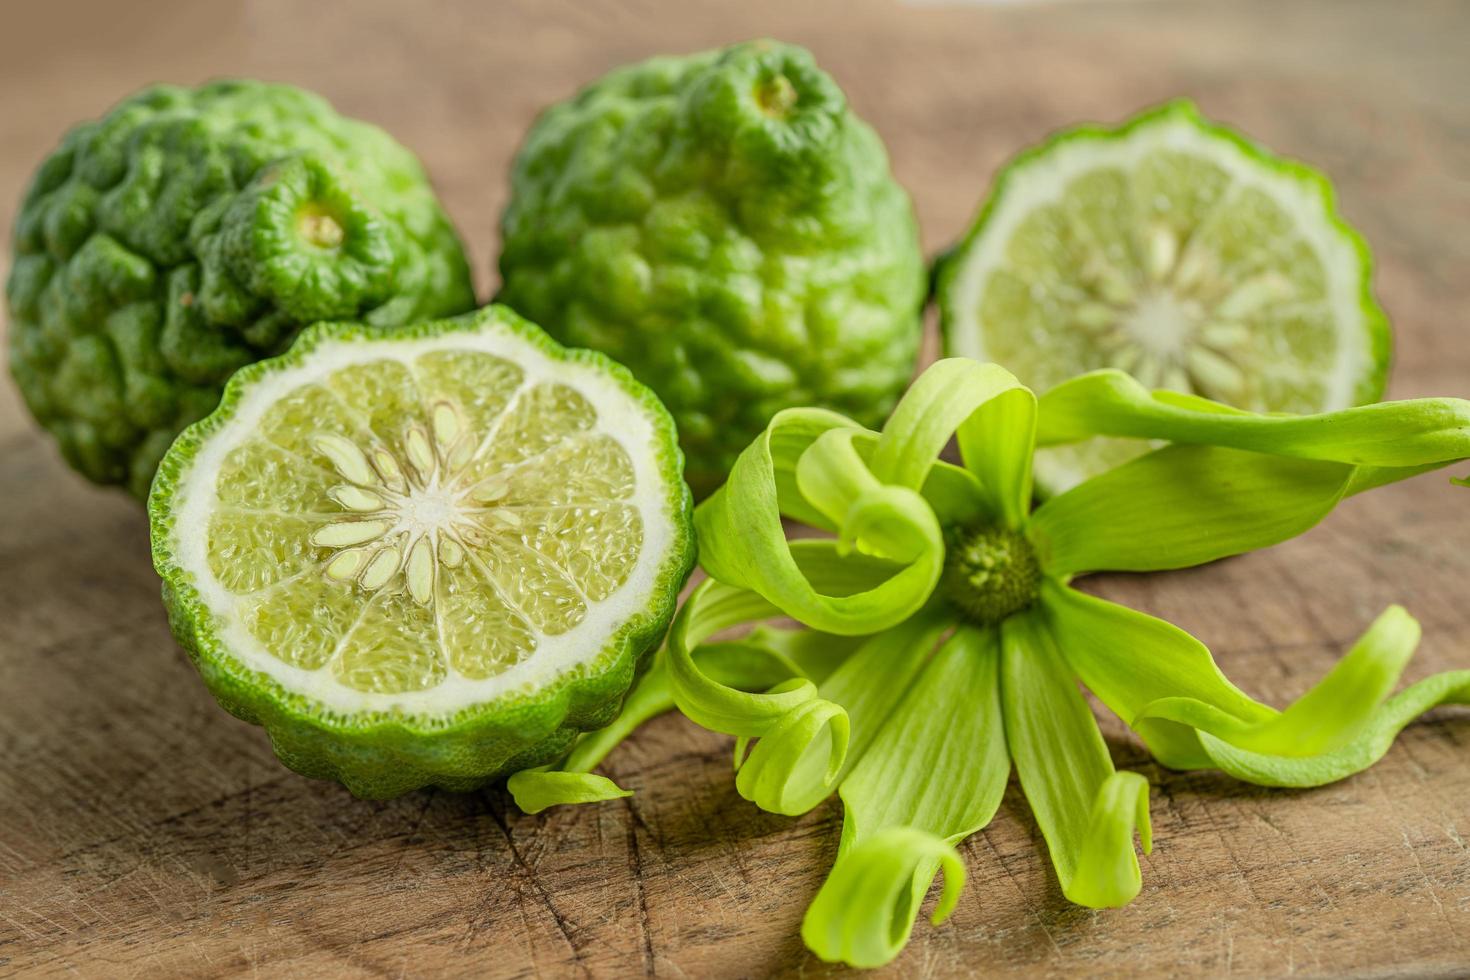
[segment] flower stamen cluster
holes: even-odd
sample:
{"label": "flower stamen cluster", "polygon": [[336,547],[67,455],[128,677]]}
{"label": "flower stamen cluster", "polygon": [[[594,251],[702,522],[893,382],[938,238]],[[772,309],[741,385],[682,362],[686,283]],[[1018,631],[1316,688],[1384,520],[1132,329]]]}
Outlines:
{"label": "flower stamen cluster", "polygon": [[1042,575],[1034,550],[1024,535],[1003,527],[988,527],[975,530],[956,528],[947,533],[945,567],[940,587],[945,598],[969,620],[980,625],[994,625],[1014,614],[1029,608],[1039,595]]}

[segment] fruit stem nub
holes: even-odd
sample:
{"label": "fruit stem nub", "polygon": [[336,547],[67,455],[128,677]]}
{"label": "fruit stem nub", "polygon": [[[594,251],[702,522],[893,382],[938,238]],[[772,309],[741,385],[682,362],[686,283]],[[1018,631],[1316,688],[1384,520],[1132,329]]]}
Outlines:
{"label": "fruit stem nub", "polygon": [[297,223],[298,230],[304,240],[309,244],[322,249],[335,249],[341,246],[345,237],[345,232],[342,226],[334,216],[317,206],[307,206],[298,214]]}
{"label": "fruit stem nub", "polygon": [[776,118],[783,118],[788,116],[797,103],[799,98],[797,90],[790,80],[784,74],[778,74],[762,81],[757,87],[755,95],[757,101],[766,115]]}

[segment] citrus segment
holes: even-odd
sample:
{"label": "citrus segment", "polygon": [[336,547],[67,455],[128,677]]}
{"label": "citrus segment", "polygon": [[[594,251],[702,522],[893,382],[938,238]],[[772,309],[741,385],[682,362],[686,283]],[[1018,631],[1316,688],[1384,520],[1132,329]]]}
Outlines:
{"label": "citrus segment", "polygon": [[401,592],[381,591],[361,606],[357,621],[342,638],[329,663],[336,680],[354,690],[369,693],[392,694],[422,690],[442,684],[447,674],[447,656],[439,647],[432,610]]}
{"label": "citrus segment", "polygon": [[294,577],[314,566],[316,562],[308,541],[314,526],[308,519],[267,511],[253,511],[222,507],[211,514],[207,526],[208,570],[223,589],[236,594],[249,594]]}
{"label": "citrus segment", "polygon": [[486,595],[483,581],[474,570],[462,564],[444,571],[440,579],[437,606],[441,647],[450,652],[451,667],[463,676],[480,679],[493,676],[523,661],[535,651],[537,643],[536,635],[524,618],[496,594]]}
{"label": "citrus segment", "polygon": [[578,392],[564,385],[555,383],[541,383],[533,386],[515,402],[496,431],[486,435],[496,437],[484,447],[483,462],[475,466],[475,473],[488,477],[501,467],[523,462],[553,449],[570,436],[590,429],[595,422],[595,411]]}
{"label": "citrus segment", "polygon": [[339,648],[342,640],[357,621],[360,610],[358,604],[326,578],[315,574],[298,574],[245,597],[239,607],[240,619],[250,634],[265,648],[285,662],[301,669],[314,671],[327,665]]}
{"label": "citrus segment", "polygon": [[244,509],[300,513],[328,513],[337,509],[330,496],[333,480],[330,472],[275,445],[255,440],[232,451],[223,462],[219,483],[220,503]]}
{"label": "citrus segment", "polygon": [[459,356],[452,352],[428,352],[417,359],[412,366],[421,389],[440,392],[443,397],[459,407],[469,428],[474,431],[489,433],[504,413],[509,401],[522,385],[525,375],[515,364],[493,355],[483,354],[470,358]]}

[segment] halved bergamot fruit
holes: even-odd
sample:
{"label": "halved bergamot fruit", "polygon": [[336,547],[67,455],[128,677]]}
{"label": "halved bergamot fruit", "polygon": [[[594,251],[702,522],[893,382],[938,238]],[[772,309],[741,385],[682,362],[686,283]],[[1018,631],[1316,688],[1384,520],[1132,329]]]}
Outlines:
{"label": "halved bergamot fruit", "polygon": [[689,499],[673,424],[660,403],[623,368],[595,352],[565,349],[503,307],[385,333],[347,323],[311,327],[285,356],[246,367],[231,380],[218,410],[182,434],[164,459],[150,496],[153,553],[175,634],[224,708],[265,727],[282,762],[305,775],[339,780],[358,796],[385,797],[430,784],[458,791],[557,757],[579,732],[611,722],[644,657],[661,638],[693,560]]}
{"label": "halved bergamot fruit", "polygon": [[[1115,129],[1085,126],[1063,132],[1022,154],[1001,171],[968,236],[940,263],[937,288],[946,353],[999,362],[1038,392],[1090,370],[1113,367],[1128,371],[1147,386],[1197,394],[1256,412],[1315,413],[1376,401],[1383,393],[1392,348],[1388,321],[1371,294],[1369,253],[1362,239],[1336,214],[1330,182],[1311,167],[1275,156],[1235,132],[1208,121],[1186,100],[1148,110]],[[1108,439],[1042,451],[1035,460],[1038,487],[1053,494],[1149,448],[1143,443]]]}

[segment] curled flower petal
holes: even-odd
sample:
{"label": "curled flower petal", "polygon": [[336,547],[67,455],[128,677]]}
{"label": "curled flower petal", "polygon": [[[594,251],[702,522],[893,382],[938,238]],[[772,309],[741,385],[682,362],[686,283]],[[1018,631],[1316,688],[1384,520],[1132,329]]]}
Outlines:
{"label": "curled flower petal", "polygon": [[[879,484],[859,460],[860,472],[839,479],[823,459],[839,453],[851,443],[821,437],[839,427],[840,416],[804,410],[778,412],[765,431],[739,457],[726,484],[697,509],[696,528],[702,543],[701,563],[713,579],[763,596],[802,624],[827,632],[854,635],[873,633],[902,621],[924,604],[943,568],[943,538],[932,508],[916,490]],[[837,527],[845,554],[855,548],[868,555],[891,560],[890,574],[857,591],[827,591],[806,574],[780,520],[783,513],[813,515],[820,526]],[[821,493],[819,500],[809,502],[797,487],[800,458],[819,444],[817,455],[807,469],[807,478]],[[848,529],[841,525],[851,516],[862,520]]]}
{"label": "curled flower petal", "polygon": [[[755,693],[741,688],[757,681],[755,677],[732,677],[715,653],[724,648],[742,650],[742,642],[689,647],[690,643],[727,627],[729,618],[759,608],[749,594],[709,580],[693,592],[672,629],[667,650],[673,696],[684,715],[709,728],[737,736],[737,787],[744,797],[773,812],[796,814],[813,808],[832,792],[846,765],[857,760],[925,664],[927,652],[951,623],[946,617],[925,613],[854,646],[850,639],[822,634],[798,642],[788,635],[785,645],[793,654],[828,671],[819,688],[796,661],[768,648],[772,670],[759,676],[760,683],[776,680],[774,685]],[[747,759],[744,752],[750,739],[759,739]],[[775,634],[757,632],[751,645]],[[843,658],[833,667],[833,649]]]}
{"label": "curled flower petal", "polygon": [[694,651],[705,638],[733,626],[779,614],[777,610],[755,593],[723,585],[710,578],[695,589],[675,619],[668,638],[667,659],[676,702],[683,713],[698,724],[715,731],[742,736],[762,736],[789,711],[816,696],[816,685],[799,675],[795,685],[779,685],[766,692],[745,691],[706,675],[694,662]]}
{"label": "curled flower petal", "polygon": [[[822,433],[796,458],[795,469],[796,484],[802,498],[822,513],[828,525],[839,530],[844,548],[851,549],[861,541],[867,552],[900,561],[913,561],[921,544],[913,535],[894,537],[872,537],[861,535],[851,522],[849,511],[882,492],[883,486],[871,473],[854,443],[854,437],[860,430],[838,427]],[[891,505],[899,517],[903,504],[895,500]]]}
{"label": "curled flower petal", "polygon": [[933,834],[907,827],[894,827],[879,832],[841,855],[804,916],[801,935],[809,948],[827,962],[844,962],[860,968],[873,968],[889,962],[906,946],[928,887],[941,867],[944,873],[944,886],[931,919],[938,926],[950,916],[964,885],[965,867],[954,847]]}
{"label": "curled flower petal", "polygon": [[1141,735],[1161,764],[1183,770],[1218,768],[1244,781],[1273,786],[1317,786],[1359,772],[1382,757],[1399,731],[1419,714],[1443,703],[1470,703],[1470,671],[1454,671],[1429,678],[1384,701],[1418,640],[1418,625],[1400,607],[1385,612],[1333,671],[1284,713],[1247,697],[1223,678],[1205,646],[1176,626],[1051,583],[1043,590],[1046,617],[1072,666],[1092,691]]}
{"label": "curled flower petal", "polygon": [[1002,675],[1006,736],[1023,790],[1046,842],[1064,894],[1072,902],[1094,908],[1116,907],[1133,900],[1141,886],[1141,874],[1131,838],[1137,828],[1145,853],[1151,848],[1147,780],[1135,773],[1115,771],[1094,717],[1057,645],[1066,638],[1052,633],[1040,615],[1025,612],[1006,621],[1002,628]]}
{"label": "curled flower petal", "polygon": [[1051,388],[1039,401],[1038,445],[1054,445],[1102,434],[1220,446],[1276,455],[1394,469],[1444,465],[1470,457],[1470,401],[1454,398],[1433,398],[1384,402],[1314,415],[1265,415],[1230,408],[1199,397],[1161,390],[1152,392],[1122,371],[1106,370],[1086,374]]}
{"label": "curled flower petal", "polygon": [[[966,487],[974,498],[970,511],[1019,528],[1030,499],[1030,449],[1035,418],[1035,397],[1001,367],[955,358],[932,366],[903,396],[870,452],[866,448],[873,434],[829,412],[790,410],[780,412],[737,460],[727,483],[695,511],[703,566],[713,579],[756,592],[805,625],[825,632],[855,635],[885,630],[917,612],[928,599],[944,567],[944,542],[936,507],[924,494],[932,488],[946,500],[942,509],[950,516],[956,482],[933,477],[941,449],[956,435],[967,466],[977,479]],[[780,521],[783,513],[838,533],[838,554],[859,553],[892,562],[891,575],[852,593],[829,591],[806,575]]]}
{"label": "curled flower petal", "polygon": [[1394,605],[1384,612],[1330,672],[1284,712],[1254,723],[1245,723],[1207,702],[1193,697],[1164,698],[1147,705],[1133,722],[1137,727],[1166,722],[1194,730],[1207,760],[1201,767],[1217,767],[1242,780],[1264,785],[1301,787],[1323,785],[1360,771],[1380,759],[1401,729],[1427,709],[1445,703],[1470,703],[1470,671],[1446,672],[1421,681],[1392,698],[1388,696],[1419,640],[1419,624],[1402,608]]}
{"label": "curled flower petal", "polygon": [[[530,814],[554,805],[597,802],[629,795],[610,780],[590,773],[613,749],[649,719],[675,708],[665,650],[659,652],[654,663],[630,692],[618,717],[608,726],[581,736],[567,757],[554,766],[523,771],[512,776],[507,784],[520,808]],[[853,639],[806,631],[761,627],[739,642],[702,645],[696,652],[700,670],[728,685],[750,688],[766,688],[803,671],[820,680],[855,649]]]}
{"label": "curled flower petal", "polygon": [[1198,733],[1201,744],[1214,766],[1241,780],[1267,786],[1309,787],[1330,783],[1366,769],[1386,753],[1401,730],[1426,711],[1443,704],[1470,705],[1470,669],[1438,674],[1410,686],[1388,700],[1366,720],[1362,733],[1351,742],[1337,749],[1314,756],[1269,755],[1241,749],[1205,730]]}
{"label": "curled flower petal", "polygon": [[1352,741],[1366,726],[1372,713],[1391,692],[1422,635],[1419,625],[1401,606],[1390,606],[1328,674],[1282,713],[1248,725],[1229,715],[1223,715],[1204,702],[1188,697],[1162,699],[1145,707],[1135,721],[1150,718],[1164,718],[1210,730],[1246,750],[1306,757],[1330,751]]}
{"label": "curled flower petal", "polygon": [[[788,711],[768,732],[759,738],[750,754],[739,763],[736,785],[741,796],[767,811],[787,815],[798,815],[812,809],[832,792],[846,757],[850,730],[847,712],[838,704],[819,698],[813,698]],[[737,758],[743,754],[741,745],[737,750]]]}
{"label": "curled flower petal", "polygon": [[1085,832],[1074,856],[1070,874],[1064,874],[1058,869],[1064,894],[1074,903],[1092,908],[1115,908],[1131,902],[1141,889],[1141,873],[1133,847],[1133,835],[1137,831],[1144,854],[1152,853],[1148,782],[1141,774],[1116,770],[1109,775],[1098,789],[1087,816]]}
{"label": "curled flower petal", "polygon": [[992,519],[1016,529],[1028,513],[1031,496],[1031,466],[1036,418],[1036,397],[1003,367],[963,358],[947,358],[932,364],[911,386],[887,420],[872,462],[874,474],[883,482],[918,489],[951,436],[956,437],[967,468],[979,478],[979,491]]}

